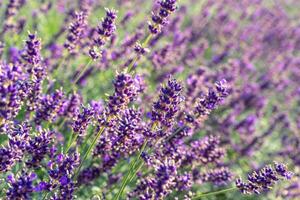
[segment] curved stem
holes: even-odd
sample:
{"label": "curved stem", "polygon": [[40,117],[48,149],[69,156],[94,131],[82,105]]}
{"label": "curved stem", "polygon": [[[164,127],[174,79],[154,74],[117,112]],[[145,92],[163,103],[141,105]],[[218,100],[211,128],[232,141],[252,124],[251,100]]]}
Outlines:
{"label": "curved stem", "polygon": [[101,127],[96,136],[92,142],[92,143],[89,147],[82,160],[73,177],[74,178],[76,179],[79,174],[80,170],[83,165],[83,164],[93,149],[96,143],[104,131],[105,130],[105,126],[104,126],[102,127]]}
{"label": "curved stem", "polygon": [[142,147],[138,156],[137,156],[133,162],[131,162],[129,171],[128,172],[126,175],[126,176],[123,181],[121,187],[119,191],[115,197],[114,200],[118,200],[122,194],[129,180],[133,180],[131,179],[133,178],[135,173],[132,173],[136,171],[134,169],[136,164],[139,160],[141,156],[141,155],[145,148],[148,142],[146,139]]}
{"label": "curved stem", "polygon": [[[142,147],[140,151],[138,156],[137,156],[133,162],[131,162],[130,167],[130,168],[123,181],[120,189],[114,199],[114,200],[118,200],[121,196],[128,182],[130,182],[134,177],[137,171],[138,169],[139,171],[139,167],[135,168],[136,165],[140,159],[141,155],[144,151],[147,145],[148,141],[147,138],[144,142]],[[152,125],[151,130],[154,131],[156,127],[156,123],[155,121]]]}
{"label": "curved stem", "polygon": [[192,200],[197,200],[203,198],[201,197],[205,197],[218,194],[225,193],[229,191],[232,191],[238,189],[235,187],[231,187],[233,188],[229,188],[213,192],[206,193],[198,195],[192,198]]}

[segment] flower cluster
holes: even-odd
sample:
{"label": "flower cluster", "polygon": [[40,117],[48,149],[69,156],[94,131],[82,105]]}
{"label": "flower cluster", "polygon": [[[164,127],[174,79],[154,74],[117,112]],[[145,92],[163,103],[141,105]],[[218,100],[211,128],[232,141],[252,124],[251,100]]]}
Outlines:
{"label": "flower cluster", "polygon": [[82,108],[82,112],[78,113],[77,114],[74,118],[74,122],[73,122],[72,126],[74,133],[75,133],[82,137],[83,136],[85,135],[86,130],[88,126],[91,122],[93,119],[95,111],[91,106],[87,106]]}
{"label": "flower cluster", "polygon": [[148,27],[151,33],[152,34],[156,34],[160,32],[162,27],[167,24],[167,17],[173,12],[177,9],[176,2],[176,0],[162,0],[159,2],[160,6],[160,10],[159,10],[158,14],[152,13],[152,21],[150,22],[149,23]]}
{"label": "flower cluster", "polygon": [[101,55],[101,50],[98,49],[105,45],[106,41],[112,36],[116,29],[115,23],[116,17],[117,19],[116,11],[114,10],[106,9],[106,16],[102,21],[101,25],[98,26],[96,31],[98,34],[98,36],[94,39],[93,44],[89,51],[89,54],[92,59],[97,60]]}
{"label": "flower cluster", "polygon": [[[107,1],[85,0],[76,1],[46,0],[33,2],[24,0],[0,0],[0,8],[3,12],[0,30],[0,199],[50,199],[57,200],[102,198],[115,200],[124,199],[197,199],[208,196],[214,199],[243,199],[243,194],[263,194],[280,199],[299,198],[299,176],[294,176],[284,164],[274,163],[248,175],[246,180],[238,178],[234,187],[229,188],[236,174],[245,174],[249,167],[257,167],[271,160],[285,160],[296,174],[300,170],[300,140],[299,136],[300,120],[300,61],[299,57],[300,43],[300,31],[297,0],[282,1],[192,0],[181,1],[171,0],[146,1],[136,0],[112,0],[108,2],[121,12],[118,20],[116,9],[103,9]],[[274,187],[282,179],[290,179],[290,186]],[[105,13],[103,19],[99,20],[98,13]],[[238,189],[242,192],[226,193]],[[146,17],[151,20],[145,25]]]}
{"label": "flower cluster", "polygon": [[8,137],[9,137],[8,141],[8,145],[5,147],[1,147],[0,150],[0,159],[1,157],[0,164],[0,172],[4,172],[9,170],[14,166],[16,162],[21,160],[22,159],[26,149],[28,145],[29,137],[29,135],[31,128],[27,121],[22,124],[18,125],[17,125],[8,129]]}
{"label": "flower cluster", "polygon": [[247,194],[255,193],[258,194],[265,191],[270,190],[274,184],[280,180],[280,178],[289,179],[294,175],[290,172],[289,172],[285,164],[275,162],[274,166],[274,170],[270,165],[266,166],[259,171],[248,175],[248,179],[247,182],[242,182],[244,181],[240,178],[236,179],[236,185],[237,187],[242,193]]}
{"label": "flower cluster", "polygon": [[128,104],[134,100],[137,94],[137,88],[134,81],[133,77],[129,74],[123,73],[119,73],[121,74],[117,74],[117,75],[114,81],[113,80],[114,90],[115,90],[113,95],[109,96],[108,103],[108,113],[113,115],[118,113],[120,111],[125,109]]}
{"label": "flower cluster", "polygon": [[6,194],[8,199],[31,199],[33,193],[35,188],[33,184],[33,182],[37,177],[38,176],[34,173],[30,173],[23,171],[21,175],[18,177],[13,176],[15,175],[10,175],[7,177],[7,181],[9,184],[9,189],[8,189]]}
{"label": "flower cluster", "polygon": [[36,112],[35,121],[38,124],[40,124],[43,120],[52,122],[58,114],[60,109],[61,109],[63,102],[64,95],[62,91],[63,90],[58,90],[53,93],[54,94],[44,96],[41,100],[39,107]]}
{"label": "flower cluster", "polygon": [[68,49],[69,52],[74,53],[76,47],[80,41],[81,38],[85,30],[87,23],[87,15],[83,12],[78,12],[76,13],[75,14],[75,18],[74,22],[71,23],[69,27],[69,32],[67,37],[67,41],[65,42],[64,47]]}
{"label": "flower cluster", "polygon": [[179,104],[183,101],[183,97],[181,95],[182,90],[182,86],[174,79],[170,77],[166,85],[161,88],[159,98],[153,105],[151,115],[151,120],[155,122],[159,122],[163,127],[170,127],[172,124],[177,113],[179,109]]}

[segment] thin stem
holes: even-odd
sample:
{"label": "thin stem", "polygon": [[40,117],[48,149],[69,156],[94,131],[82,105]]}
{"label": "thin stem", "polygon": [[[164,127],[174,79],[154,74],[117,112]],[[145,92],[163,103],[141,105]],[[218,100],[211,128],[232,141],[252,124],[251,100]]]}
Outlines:
{"label": "thin stem", "polygon": [[136,163],[138,162],[141,156],[141,155],[145,148],[148,142],[146,139],[139,153],[138,158],[137,156],[133,162],[131,162],[129,171],[128,172],[126,175],[125,179],[123,180],[121,188],[115,197],[114,200],[118,200],[122,194],[128,182],[128,180],[132,180],[133,177],[135,173],[133,173]]}
{"label": "thin stem", "polygon": [[93,149],[96,143],[104,131],[105,130],[105,126],[102,126],[98,132],[96,136],[92,142],[92,143],[89,147],[82,160],[73,177],[74,178],[76,179],[79,174],[80,170],[83,165],[83,164]]}
{"label": "thin stem", "polygon": [[[139,59],[139,58],[138,54],[131,62],[128,67],[127,69],[127,73],[130,73],[132,70],[135,64]],[[145,40],[142,44],[143,49],[144,48],[147,47],[147,46],[149,42],[152,37],[152,34],[149,34]]]}
{"label": "thin stem", "polygon": [[76,75],[74,82],[73,83],[75,86],[77,83],[84,74],[92,62],[94,60],[90,59],[88,63],[84,66],[83,71],[82,69],[80,73],[77,77]]}
{"label": "thin stem", "polygon": [[[147,138],[144,142],[142,147],[140,151],[138,156],[137,156],[133,162],[131,162],[129,171],[128,172],[126,175],[125,179],[123,181],[120,189],[114,199],[114,200],[118,200],[122,194],[128,182],[130,182],[134,177],[136,173],[139,168],[138,167],[135,171],[135,166],[138,162],[147,145],[148,141]],[[156,123],[155,121],[152,125],[151,130],[154,131],[156,127]]]}
{"label": "thin stem", "polygon": [[197,200],[203,198],[201,197],[205,197],[218,194],[225,193],[229,191],[232,191],[238,189],[235,187],[231,187],[233,188],[229,188],[213,192],[206,193],[198,195],[192,198],[192,200]]}
{"label": "thin stem", "polygon": [[76,140],[78,136],[78,134],[74,134],[76,135],[74,137],[72,133],[71,138],[69,141],[67,146],[65,150],[65,154],[67,154],[73,144]]}

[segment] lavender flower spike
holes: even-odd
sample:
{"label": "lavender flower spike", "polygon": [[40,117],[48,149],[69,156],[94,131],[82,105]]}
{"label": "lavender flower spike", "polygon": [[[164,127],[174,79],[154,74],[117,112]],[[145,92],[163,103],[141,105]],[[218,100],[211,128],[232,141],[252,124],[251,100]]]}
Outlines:
{"label": "lavender flower spike", "polygon": [[116,17],[117,19],[116,11],[112,9],[107,9],[106,7],[106,17],[103,19],[102,20],[101,24],[98,26],[96,30],[98,34],[97,39],[96,37],[93,41],[93,46],[90,48],[89,53],[90,57],[95,60],[96,60],[101,56],[101,52],[100,48],[105,45],[106,41],[113,35],[116,29],[115,23]]}
{"label": "lavender flower spike", "polygon": [[152,13],[152,21],[150,22],[148,22],[148,27],[151,33],[152,34],[156,34],[160,32],[161,32],[162,27],[167,24],[167,17],[177,9],[176,2],[176,0],[162,0],[158,3],[160,4],[160,9],[158,13],[159,14]]}
{"label": "lavender flower spike", "polygon": [[87,17],[86,13],[82,12],[76,12],[75,15],[75,21],[71,23],[69,27],[69,31],[67,36],[67,40],[64,45],[65,49],[66,47],[70,53],[74,53],[75,51],[75,49],[78,44],[79,43],[84,31],[87,24]]}
{"label": "lavender flower spike", "polygon": [[176,114],[179,109],[179,104],[183,101],[183,97],[181,94],[182,90],[182,86],[174,79],[170,77],[167,83],[167,85],[161,88],[159,98],[153,105],[152,109],[151,116],[152,121],[159,121],[162,126],[169,127],[173,124],[173,121]]}
{"label": "lavender flower spike", "polygon": [[293,173],[287,170],[287,168],[285,164],[275,162],[274,166],[274,170],[271,165],[268,165],[264,167],[264,168],[257,172],[253,172],[253,173],[248,175],[248,179],[247,182],[242,182],[244,181],[240,178],[236,179],[236,185],[237,187],[242,193],[247,194],[251,194],[255,193],[256,194],[260,194],[261,192],[270,190],[274,184],[280,180],[280,178],[286,179],[290,179],[292,177]]}

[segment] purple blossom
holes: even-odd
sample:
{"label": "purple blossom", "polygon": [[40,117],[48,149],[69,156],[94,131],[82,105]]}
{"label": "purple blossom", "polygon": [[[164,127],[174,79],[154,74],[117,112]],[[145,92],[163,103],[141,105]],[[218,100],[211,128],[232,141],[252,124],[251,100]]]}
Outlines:
{"label": "purple blossom", "polygon": [[100,48],[105,45],[106,41],[112,36],[116,29],[115,23],[116,17],[117,19],[116,11],[112,9],[106,9],[106,16],[99,25],[96,30],[96,31],[98,35],[93,41],[93,46],[90,48],[89,53],[90,57],[95,60],[96,60],[101,56],[101,52]]}
{"label": "purple blossom", "polygon": [[52,152],[51,144],[53,141],[54,133],[53,131],[43,130],[39,133],[39,134],[30,140],[26,148],[26,150],[30,156],[31,158],[26,163],[27,166],[35,168],[38,167],[40,167],[40,165],[42,161],[47,155],[50,156],[51,156]]}
{"label": "purple blossom", "polygon": [[183,101],[183,97],[181,95],[182,90],[182,86],[174,79],[170,77],[167,83],[167,85],[162,87],[160,91],[159,99],[153,104],[151,115],[151,118],[153,122],[157,122],[163,126],[166,127],[170,127],[173,123],[175,116],[179,109],[179,104]]}
{"label": "purple blossom", "polygon": [[80,137],[84,136],[87,129],[88,125],[92,123],[92,121],[94,118],[95,111],[89,104],[87,107],[83,107],[82,110],[82,112],[78,113],[77,114],[74,119],[72,126],[74,133],[79,135]]}
{"label": "purple blossom", "polygon": [[69,31],[67,36],[67,40],[64,45],[65,49],[66,47],[70,53],[74,53],[76,46],[80,43],[80,39],[81,39],[87,25],[87,15],[83,12],[76,12],[75,14],[75,18],[74,22],[71,23],[69,27]]}
{"label": "purple blossom", "polygon": [[109,114],[113,114],[114,115],[118,113],[120,111],[125,109],[128,104],[134,100],[137,95],[137,88],[134,82],[134,80],[130,74],[123,73],[119,73],[121,74],[118,74],[113,82],[114,88],[114,94],[110,96],[109,95],[108,106],[108,110]]}
{"label": "purple blossom", "polygon": [[21,175],[18,177],[14,177],[14,175],[12,175],[8,176],[7,180],[9,187],[6,193],[8,199],[23,199],[27,200],[31,199],[31,197],[34,191],[34,187],[33,182],[37,177],[37,175],[33,173],[30,173],[23,171]]}
{"label": "purple blossom", "polygon": [[273,185],[274,185],[282,178],[286,179],[290,179],[292,175],[292,172],[287,171],[287,167],[283,164],[279,163],[274,163],[275,170],[273,169],[271,165],[268,165],[263,168],[257,172],[254,171],[253,173],[248,175],[248,179],[247,182],[242,182],[244,181],[240,178],[236,179],[236,185],[237,187],[242,193],[247,194],[251,194],[253,193],[258,194],[264,191],[267,191],[271,189]]}
{"label": "purple blossom", "polygon": [[58,113],[62,106],[63,102],[64,95],[62,91],[63,90],[56,90],[55,92],[50,95],[45,95],[41,100],[39,107],[36,112],[35,121],[38,124],[40,124],[43,120],[52,122],[58,115]]}
{"label": "purple blossom", "polygon": [[167,17],[177,9],[176,2],[176,0],[161,0],[160,2],[159,0],[160,8],[158,14],[152,13],[152,20],[148,25],[149,30],[151,33],[152,34],[156,34],[160,33],[163,26],[167,24]]}
{"label": "purple blossom", "polygon": [[216,185],[222,185],[226,184],[231,180],[232,176],[232,174],[229,169],[224,167],[219,167],[221,168],[217,168],[204,173],[200,175],[200,180],[203,182],[211,182]]}

